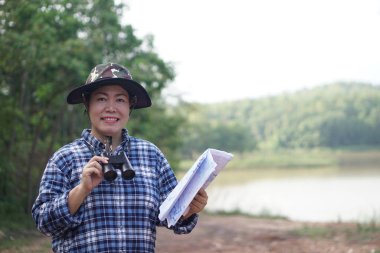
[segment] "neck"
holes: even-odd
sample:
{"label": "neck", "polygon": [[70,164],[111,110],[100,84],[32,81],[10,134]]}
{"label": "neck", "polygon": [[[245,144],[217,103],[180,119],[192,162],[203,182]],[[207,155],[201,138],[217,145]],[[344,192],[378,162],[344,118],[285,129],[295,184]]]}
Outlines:
{"label": "neck", "polygon": [[[110,136],[109,137],[113,138],[112,139],[112,148],[114,151],[116,147],[120,145],[121,141],[121,134],[116,135]],[[104,144],[108,143],[108,137],[107,135],[103,135],[95,132],[93,131],[91,131],[91,134],[95,137],[101,142]]]}

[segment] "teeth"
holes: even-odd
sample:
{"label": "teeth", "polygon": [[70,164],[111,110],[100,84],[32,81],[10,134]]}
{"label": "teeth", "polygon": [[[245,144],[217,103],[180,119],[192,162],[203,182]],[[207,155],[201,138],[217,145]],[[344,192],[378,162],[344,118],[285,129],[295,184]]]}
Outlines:
{"label": "teeth", "polygon": [[103,118],[105,121],[117,121],[117,118],[110,118],[107,117]]}

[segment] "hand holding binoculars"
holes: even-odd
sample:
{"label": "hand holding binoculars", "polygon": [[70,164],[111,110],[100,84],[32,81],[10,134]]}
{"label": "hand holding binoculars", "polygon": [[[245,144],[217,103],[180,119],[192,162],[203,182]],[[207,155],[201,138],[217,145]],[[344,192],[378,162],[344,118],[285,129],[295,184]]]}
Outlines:
{"label": "hand holding binoculars", "polygon": [[102,168],[105,180],[110,181],[110,182],[115,180],[117,176],[117,172],[116,169],[117,169],[121,170],[121,174],[123,179],[127,180],[131,180],[135,177],[135,173],[129,160],[127,156],[124,151],[121,152],[115,155],[111,154],[112,137],[107,137],[108,143],[106,143],[106,151],[101,155],[106,157],[110,158],[109,159],[107,164],[102,163]]}

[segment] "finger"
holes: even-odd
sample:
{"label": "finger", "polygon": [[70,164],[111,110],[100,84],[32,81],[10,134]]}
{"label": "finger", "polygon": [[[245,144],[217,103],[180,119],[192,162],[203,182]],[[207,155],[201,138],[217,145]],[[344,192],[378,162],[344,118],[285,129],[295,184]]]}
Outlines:
{"label": "finger", "polygon": [[194,200],[196,200],[200,202],[207,202],[208,198],[207,194],[206,196],[198,194],[194,197]]}
{"label": "finger", "polygon": [[207,198],[208,197],[207,193],[204,188],[202,188],[198,191],[197,195]]}
{"label": "finger", "polygon": [[93,161],[92,163],[92,167],[93,167],[99,170],[102,170],[102,166],[101,163],[100,163],[97,161]]}
{"label": "finger", "polygon": [[206,192],[202,193],[198,192],[196,195],[196,197],[206,199],[208,198],[208,196]]}
{"label": "finger", "polygon": [[198,207],[201,207],[206,205],[207,203],[207,201],[205,200],[199,200],[195,199],[190,203]]}
{"label": "finger", "polygon": [[102,173],[100,169],[93,167],[88,167],[84,173],[83,173],[84,175],[82,176],[93,176],[91,175],[96,174],[96,176],[102,177]]}
{"label": "finger", "polygon": [[98,170],[101,170],[101,166],[99,162],[95,161],[91,161],[93,162],[89,162],[86,166],[85,164],[84,171],[88,171],[90,168],[94,168]]}
{"label": "finger", "polygon": [[101,164],[103,163],[107,164],[108,162],[108,158],[106,157],[99,156],[95,156],[91,158],[89,162],[85,165],[84,169],[88,168],[89,167],[95,167],[99,169],[103,169],[102,168]]}
{"label": "finger", "polygon": [[204,205],[200,205],[199,203],[194,204],[196,203],[191,203],[190,206],[190,210],[195,213],[197,213],[201,211],[202,209],[203,211]]}
{"label": "finger", "polygon": [[194,209],[197,208],[198,209],[202,207],[203,206],[202,203],[196,201],[192,201],[194,202],[191,202],[190,206],[192,206],[190,207]]}
{"label": "finger", "polygon": [[92,175],[96,174],[96,176],[101,177],[103,176],[103,174],[101,170],[102,169],[97,168],[92,172],[91,176],[94,176]]}
{"label": "finger", "polygon": [[100,156],[95,156],[93,157],[92,157],[90,161],[96,161],[100,163],[108,163],[109,158],[108,157]]}
{"label": "finger", "polygon": [[203,199],[193,199],[191,203],[192,204],[198,207],[201,207],[206,205],[207,204],[207,200]]}

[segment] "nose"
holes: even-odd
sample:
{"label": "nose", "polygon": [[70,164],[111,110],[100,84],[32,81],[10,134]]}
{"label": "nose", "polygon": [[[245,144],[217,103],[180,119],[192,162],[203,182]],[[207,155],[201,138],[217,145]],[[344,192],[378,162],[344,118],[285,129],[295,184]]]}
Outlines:
{"label": "nose", "polygon": [[115,110],[115,107],[114,102],[110,100],[110,102],[109,100],[106,106],[106,110],[112,112],[116,111]]}

